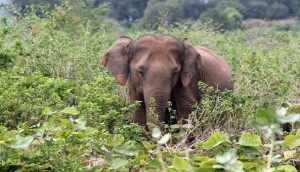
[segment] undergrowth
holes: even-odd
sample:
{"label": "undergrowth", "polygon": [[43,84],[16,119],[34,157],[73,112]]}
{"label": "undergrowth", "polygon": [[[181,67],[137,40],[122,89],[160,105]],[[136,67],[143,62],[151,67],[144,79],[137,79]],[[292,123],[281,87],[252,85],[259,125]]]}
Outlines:
{"label": "undergrowth", "polygon": [[[178,25],[167,28],[163,26],[154,31],[139,30],[133,31],[108,30],[105,25],[96,28],[88,21],[73,23],[69,6],[58,6],[41,16],[36,15],[33,7],[25,14],[21,14],[16,10],[13,16],[1,17],[0,31],[0,171],[169,171],[298,171],[300,158],[299,149],[300,145],[299,116],[299,103],[292,104],[287,100],[300,97],[300,35],[288,32],[276,32],[271,29],[238,30],[220,33],[211,24],[198,21],[193,27]],[[98,63],[103,54],[120,34],[137,38],[147,33],[171,34],[181,39],[188,37],[193,44],[208,47],[227,60],[233,71],[234,92],[224,92],[214,91],[199,82],[203,97],[194,107],[193,111],[186,123],[171,125],[168,133],[163,133],[156,127],[152,133],[153,139],[147,140],[144,128],[132,123],[132,114],[139,105],[139,101],[132,104],[128,103],[127,87],[120,88],[114,78]],[[281,125],[292,122],[285,133],[281,132]],[[187,140],[192,137],[193,141],[188,143]]]}

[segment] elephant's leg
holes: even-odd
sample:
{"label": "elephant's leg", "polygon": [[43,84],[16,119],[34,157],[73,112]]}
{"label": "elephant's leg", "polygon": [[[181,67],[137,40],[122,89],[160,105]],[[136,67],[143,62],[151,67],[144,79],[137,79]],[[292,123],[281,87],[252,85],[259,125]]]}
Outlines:
{"label": "elephant's leg", "polygon": [[[181,86],[183,85],[179,85],[174,88],[174,90],[173,95],[174,99],[171,103],[175,103],[176,113],[176,119],[178,124],[183,124],[187,123],[186,119],[188,119],[190,114],[191,114],[193,109],[192,107],[198,100],[198,93],[194,91],[187,87]],[[186,139],[186,142],[189,143],[193,142],[195,139],[194,135],[190,133],[183,138]]]}
{"label": "elephant's leg", "polygon": [[129,85],[128,83],[129,88],[130,102],[140,101],[141,103],[139,107],[135,112],[133,116],[133,122],[143,126],[146,126],[147,121],[146,118],[146,112],[145,103],[144,103],[142,94],[137,91],[135,87],[134,87],[130,81],[129,80]]}
{"label": "elephant's leg", "polygon": [[181,84],[179,84],[174,88],[173,93],[174,101],[176,108],[176,118],[178,122],[184,122],[183,120],[188,118],[192,111],[192,107],[199,99],[199,92],[195,83],[191,83],[188,87],[186,87]]}
{"label": "elephant's leg", "polygon": [[139,124],[143,126],[146,126],[147,120],[146,116],[146,112],[145,103],[143,102],[141,102],[141,104],[139,108],[135,111],[133,118],[133,122]]}

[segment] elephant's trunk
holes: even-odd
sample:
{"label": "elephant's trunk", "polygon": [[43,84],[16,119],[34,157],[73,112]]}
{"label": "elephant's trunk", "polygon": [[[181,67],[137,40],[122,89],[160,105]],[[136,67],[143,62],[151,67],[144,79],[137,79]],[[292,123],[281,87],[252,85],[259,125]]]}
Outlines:
{"label": "elephant's trunk", "polygon": [[159,126],[160,124],[160,122],[167,122],[168,118],[167,114],[166,113],[167,102],[169,101],[170,97],[170,93],[167,93],[163,91],[151,91],[147,93],[149,94],[144,94],[144,98],[146,107],[147,115],[147,123],[152,123]]}

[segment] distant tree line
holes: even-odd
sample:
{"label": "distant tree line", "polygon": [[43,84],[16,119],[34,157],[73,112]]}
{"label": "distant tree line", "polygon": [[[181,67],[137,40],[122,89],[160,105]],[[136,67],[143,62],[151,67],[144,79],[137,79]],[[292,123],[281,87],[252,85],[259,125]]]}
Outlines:
{"label": "distant tree line", "polygon": [[[167,22],[170,24],[177,22],[192,21],[209,18],[218,23],[222,24],[222,28],[230,30],[233,29],[240,28],[243,20],[251,18],[271,20],[288,18],[289,17],[300,17],[300,0],[72,0],[68,2],[74,9],[77,15],[83,15],[84,18],[94,19],[99,21],[104,19],[111,19],[124,26],[129,27],[133,27],[135,26],[150,29],[154,29],[163,22]],[[56,4],[60,4],[65,2],[65,0],[12,0],[13,5],[25,11],[28,4],[29,5],[48,5],[50,9]]]}

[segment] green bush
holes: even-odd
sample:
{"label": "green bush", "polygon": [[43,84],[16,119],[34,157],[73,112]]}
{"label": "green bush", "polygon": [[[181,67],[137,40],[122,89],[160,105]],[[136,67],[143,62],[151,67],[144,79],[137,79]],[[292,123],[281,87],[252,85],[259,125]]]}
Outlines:
{"label": "green bush", "polygon": [[63,79],[56,79],[45,77],[38,73],[28,76],[26,76],[24,69],[15,68],[13,71],[1,71],[0,82],[2,83],[0,89],[0,103],[1,101],[0,110],[1,112],[0,123],[10,128],[16,128],[19,122],[25,122],[30,125],[39,121],[43,120],[42,110],[46,107],[52,107],[56,109],[60,109],[65,107],[71,105],[74,100],[72,100],[76,86],[76,83],[72,81]]}
{"label": "green bush", "polygon": [[76,106],[80,110],[90,126],[93,126],[99,129],[105,129],[111,131],[115,130],[113,126],[120,126],[125,123],[129,124],[131,121],[132,113],[138,104],[134,104],[129,106],[117,95],[114,78],[110,77],[106,77],[96,78],[91,81],[86,81],[76,82],[72,80],[64,79],[56,79],[42,76],[40,73],[35,73],[31,75],[27,76],[24,69],[15,68],[12,72],[1,71],[0,80],[2,84],[0,88],[0,109],[1,113],[0,118],[0,123],[10,128],[16,128],[19,123],[27,123],[29,126],[39,121],[43,121],[46,117],[42,114],[42,110],[47,107],[56,110],[71,106]]}
{"label": "green bush", "polygon": [[[295,129],[297,125],[292,123],[292,131],[286,135],[278,137],[274,134],[280,134],[280,124],[297,120],[294,115],[278,115],[271,106],[278,108],[282,106],[289,108],[288,112],[299,112],[298,104],[292,105],[286,101],[290,98],[299,98],[300,74],[299,68],[300,35],[290,32],[276,32],[272,29],[260,29],[228,31],[220,33],[211,21],[201,20],[189,25],[160,25],[152,33],[173,35],[181,39],[188,37],[193,44],[207,47],[226,59],[232,68],[235,89],[233,93],[213,91],[200,83],[203,96],[202,101],[197,103],[187,123],[169,126],[169,133],[162,133],[156,128],[152,134],[154,138],[146,141],[144,127],[131,123],[132,115],[139,103],[128,103],[127,87],[119,88],[114,78],[98,63],[103,54],[121,33],[115,33],[116,29],[106,30],[109,25],[96,27],[92,21],[73,21],[71,10],[67,5],[53,7],[53,11],[44,11],[46,15],[36,15],[34,7],[28,7],[28,13],[4,17],[0,26],[0,165],[0,171],[13,171],[17,170],[32,171],[129,171],[153,170],[184,171],[248,171],[260,171],[265,168],[269,170],[296,170],[291,165],[296,164],[299,159],[298,147],[299,131]],[[145,30],[132,30],[122,34],[136,38],[150,32]],[[252,118],[256,119],[254,123],[258,131],[254,131],[251,124]],[[195,142],[186,143],[191,135],[195,138]],[[231,14],[235,10],[228,10],[225,14]],[[277,142],[275,138],[282,138],[283,142]],[[239,7],[234,8],[239,11]]]}

